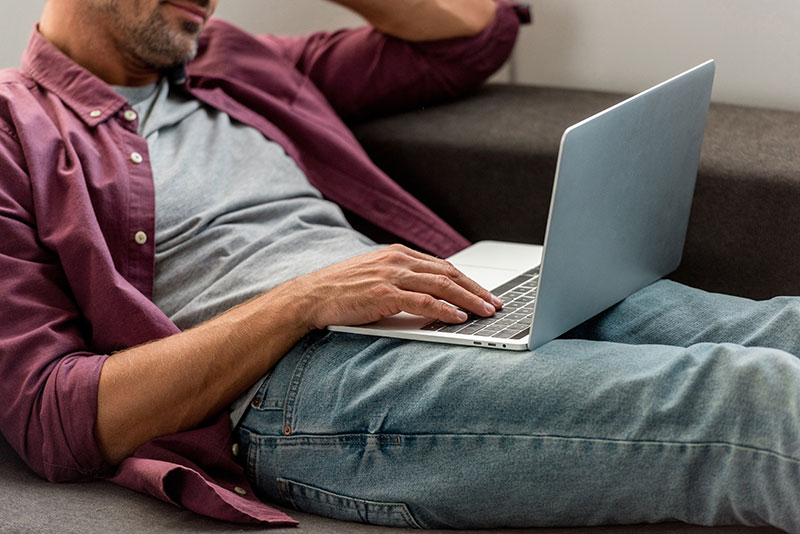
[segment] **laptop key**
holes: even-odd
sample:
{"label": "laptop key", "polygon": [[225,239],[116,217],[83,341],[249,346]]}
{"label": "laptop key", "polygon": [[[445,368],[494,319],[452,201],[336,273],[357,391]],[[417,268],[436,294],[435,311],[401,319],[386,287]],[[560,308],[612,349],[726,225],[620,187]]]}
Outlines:
{"label": "laptop key", "polygon": [[515,339],[520,339],[515,337],[522,331],[526,333],[530,330],[530,323],[522,324],[524,323],[517,323],[505,329],[490,337],[504,338]]}
{"label": "laptop key", "polygon": [[491,336],[496,333],[504,329],[502,328],[493,326],[489,326],[489,327],[484,328],[479,331],[478,334],[484,336]]}
{"label": "laptop key", "polygon": [[469,335],[474,334],[483,329],[485,327],[478,325],[473,325],[463,329],[458,332],[460,334]]}
{"label": "laptop key", "polygon": [[451,333],[455,333],[464,328],[465,328],[465,324],[450,324],[439,329],[438,331],[440,332]]}
{"label": "laptop key", "polygon": [[497,338],[505,338],[503,339],[511,338],[512,335],[516,333],[517,329],[505,329],[501,331],[491,335],[490,337]]}
{"label": "laptop key", "polygon": [[500,295],[520,285],[520,284],[528,282],[530,279],[530,275],[522,275],[518,276],[496,288],[492,292],[497,295]]}
{"label": "laptop key", "polygon": [[530,328],[529,326],[521,330],[516,334],[510,337],[513,339],[518,340],[523,338],[530,333]]}

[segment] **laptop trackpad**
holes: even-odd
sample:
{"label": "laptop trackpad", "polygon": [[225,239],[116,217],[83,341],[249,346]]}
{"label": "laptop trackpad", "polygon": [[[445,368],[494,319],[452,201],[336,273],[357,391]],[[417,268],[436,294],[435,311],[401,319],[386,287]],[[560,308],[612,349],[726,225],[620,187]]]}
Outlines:
{"label": "laptop trackpad", "polygon": [[465,274],[487,289],[492,290],[518,275],[537,266],[541,263],[542,247],[538,245],[533,245],[494,241],[483,241],[476,243],[447,259]]}

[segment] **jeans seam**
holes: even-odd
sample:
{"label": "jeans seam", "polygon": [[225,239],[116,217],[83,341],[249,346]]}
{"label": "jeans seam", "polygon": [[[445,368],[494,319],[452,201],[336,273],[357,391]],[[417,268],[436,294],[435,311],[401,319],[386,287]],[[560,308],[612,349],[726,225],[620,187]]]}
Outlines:
{"label": "jeans seam", "polygon": [[[410,528],[421,529],[422,527],[412,513],[407,503],[403,502],[383,501],[362,498],[327,490],[312,484],[308,484],[291,478],[277,477],[279,492],[284,503],[298,510],[298,506],[291,490],[291,486],[306,488],[314,493],[326,495],[337,499],[341,499],[354,504],[364,506],[367,512],[371,506],[391,507],[393,510],[391,514],[400,516]],[[359,512],[359,516],[362,522],[366,524],[371,524],[368,518]]]}
{"label": "jeans seam", "polygon": [[648,439],[630,439],[572,436],[544,434],[504,434],[482,433],[418,433],[408,434],[387,432],[378,434],[362,433],[352,433],[326,434],[316,434],[300,433],[289,436],[258,436],[259,439],[276,439],[281,441],[280,446],[301,446],[309,444],[324,445],[327,441],[331,445],[349,441],[357,442],[370,438],[378,438],[383,446],[401,445],[403,438],[427,437],[460,438],[483,437],[537,439],[541,440],[595,443],[606,443],[624,445],[661,445],[677,447],[717,447],[760,454],[800,465],[800,459],[769,449],[723,441],[683,441]]}
{"label": "jeans seam", "polygon": [[302,357],[297,364],[291,378],[284,402],[284,415],[283,420],[284,434],[289,435],[294,427],[294,410],[298,395],[299,388],[306,369],[312,357],[320,347],[328,343],[332,333],[328,333],[308,347]]}
{"label": "jeans seam", "polygon": [[258,435],[254,434],[247,430],[247,435],[246,471],[246,477],[250,480],[255,482],[258,486],[262,485],[259,479],[258,459],[259,455],[259,447],[253,446],[255,441],[258,439]]}

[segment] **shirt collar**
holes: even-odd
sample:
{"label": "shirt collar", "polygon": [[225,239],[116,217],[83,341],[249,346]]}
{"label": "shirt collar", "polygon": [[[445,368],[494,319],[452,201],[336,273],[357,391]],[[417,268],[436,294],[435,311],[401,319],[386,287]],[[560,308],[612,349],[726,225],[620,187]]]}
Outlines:
{"label": "shirt collar", "polygon": [[111,117],[127,104],[126,100],[104,81],[76,63],[55,46],[42,36],[35,24],[27,47],[21,59],[21,70],[44,88],[56,95],[82,119],[88,126],[93,127]]}

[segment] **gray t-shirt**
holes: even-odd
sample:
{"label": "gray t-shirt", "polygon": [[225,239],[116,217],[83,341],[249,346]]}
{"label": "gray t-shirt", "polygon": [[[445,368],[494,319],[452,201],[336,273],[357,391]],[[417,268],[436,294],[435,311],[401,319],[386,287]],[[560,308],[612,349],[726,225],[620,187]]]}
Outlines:
{"label": "gray t-shirt", "polygon": [[[157,84],[139,88],[115,88],[129,101],[140,117],[139,132],[147,141],[155,183],[156,224],[154,301],[180,328],[185,329],[212,318],[230,308],[289,280],[379,247],[350,227],[339,207],[328,201],[310,184],[301,170],[279,145],[267,139],[257,130],[236,121],[223,112],[207,106],[163,80]],[[235,425],[261,381],[232,406],[232,421]]]}

